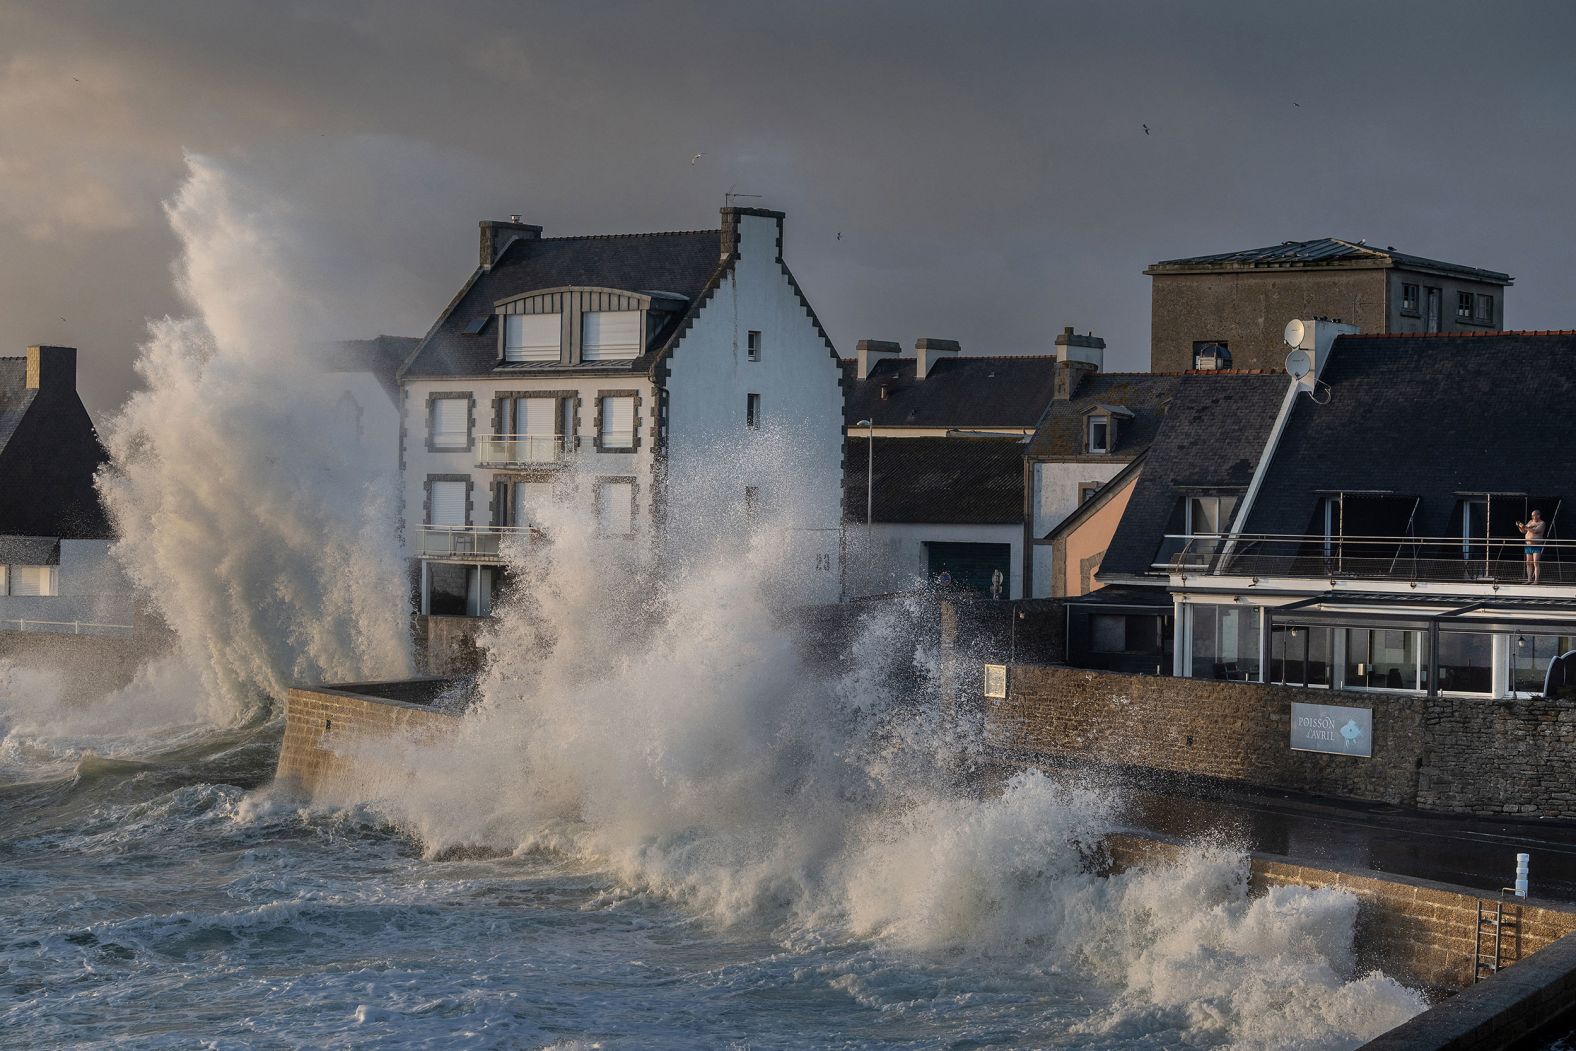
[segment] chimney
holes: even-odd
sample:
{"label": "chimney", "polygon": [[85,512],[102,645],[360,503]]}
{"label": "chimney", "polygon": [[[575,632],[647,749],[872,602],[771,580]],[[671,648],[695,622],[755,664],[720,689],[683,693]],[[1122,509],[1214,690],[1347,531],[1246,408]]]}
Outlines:
{"label": "chimney", "polygon": [[72,347],[37,345],[28,347],[26,354],[25,385],[27,389],[43,392],[62,392],[75,390],[76,367],[76,349]]}
{"label": "chimney", "polygon": [[916,340],[916,379],[923,380],[927,377],[937,362],[947,357],[955,357],[960,354],[961,349],[958,341],[926,337]]}
{"label": "chimney", "polygon": [[543,227],[519,222],[519,215],[513,215],[509,221],[483,220],[479,222],[480,234],[479,263],[482,269],[489,270],[512,242],[523,239],[531,240],[540,238]]}
{"label": "chimney", "polygon": [[[729,204],[720,209],[721,225],[720,258],[725,259],[742,250],[746,226],[751,226],[754,232],[750,236],[757,246],[769,250],[780,262],[782,253],[785,213],[765,208],[743,207]],[[772,223],[769,227],[761,223],[750,224],[746,221],[752,218]]]}
{"label": "chimney", "polygon": [[883,357],[895,357],[901,354],[901,346],[896,341],[868,340],[858,340],[856,347],[857,371],[857,379],[862,380],[867,379],[875,366]]}
{"label": "chimney", "polygon": [[1076,334],[1072,327],[1068,326],[1055,338],[1056,356],[1057,363],[1076,362],[1092,365],[1095,371],[1100,371],[1103,367],[1104,340],[1091,334],[1085,335]]}

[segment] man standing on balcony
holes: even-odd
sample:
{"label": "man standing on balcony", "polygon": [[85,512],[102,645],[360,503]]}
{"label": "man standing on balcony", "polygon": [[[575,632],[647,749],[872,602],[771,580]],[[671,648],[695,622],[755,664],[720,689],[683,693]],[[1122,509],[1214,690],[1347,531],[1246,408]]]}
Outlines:
{"label": "man standing on balcony", "polygon": [[1530,521],[1524,523],[1517,521],[1516,526],[1521,532],[1525,542],[1524,550],[1526,567],[1524,583],[1539,583],[1541,556],[1549,525],[1543,519],[1539,510],[1535,509],[1531,512]]}

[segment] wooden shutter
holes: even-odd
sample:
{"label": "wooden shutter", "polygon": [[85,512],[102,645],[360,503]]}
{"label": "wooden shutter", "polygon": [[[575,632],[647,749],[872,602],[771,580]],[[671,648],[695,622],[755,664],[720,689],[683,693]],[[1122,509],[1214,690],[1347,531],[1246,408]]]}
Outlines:
{"label": "wooden shutter", "polygon": [[468,445],[469,431],[469,400],[465,398],[439,398],[432,401],[431,420],[431,441],[435,447],[462,448]]}
{"label": "wooden shutter", "polygon": [[635,415],[635,399],[631,396],[609,396],[602,399],[601,422],[599,436],[601,446],[617,448],[634,446]]}
{"label": "wooden shutter", "polygon": [[429,483],[430,493],[429,524],[441,526],[467,526],[467,483],[462,481],[435,480]]}
{"label": "wooden shutter", "polygon": [[582,361],[625,360],[638,356],[642,349],[641,328],[641,311],[590,311],[582,314]]}
{"label": "wooden shutter", "polygon": [[560,360],[561,324],[561,314],[507,315],[505,325],[505,337],[504,358],[505,362],[556,362]]}

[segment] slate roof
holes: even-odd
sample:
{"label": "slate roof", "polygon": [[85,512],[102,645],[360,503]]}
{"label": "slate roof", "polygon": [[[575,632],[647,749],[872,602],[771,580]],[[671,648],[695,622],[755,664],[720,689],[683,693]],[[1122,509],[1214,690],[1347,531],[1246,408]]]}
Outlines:
{"label": "slate roof", "polygon": [[[1158,431],[1168,401],[1183,378],[1180,374],[1092,373],[1084,375],[1071,399],[1052,402],[1028,448],[1029,458],[1070,462],[1087,461],[1100,462],[1131,461],[1145,450]],[[1116,446],[1108,453],[1087,453],[1086,448],[1086,412],[1097,405],[1122,407],[1134,415],[1118,418]]]}
{"label": "slate roof", "polygon": [[52,392],[26,389],[26,359],[22,357],[0,358],[0,536],[44,538],[106,538],[113,534],[93,483],[95,473],[107,459],[91,421],[75,390],[68,385]]}
{"label": "slate roof", "polygon": [[[493,314],[495,302],[526,292],[570,286],[591,286],[640,293],[661,292],[677,294],[692,304],[718,270],[721,260],[721,230],[696,231],[514,240],[490,269],[479,269],[428,334],[401,373],[405,377],[479,376],[493,373],[497,356],[497,332],[493,324],[474,336],[464,332],[473,319]],[[657,333],[647,353],[631,361],[595,363],[568,367],[571,372],[639,372],[650,366],[654,354],[677,328],[684,312],[675,310],[668,325]]]}
{"label": "slate roof", "polygon": [[1147,574],[1183,495],[1199,489],[1244,489],[1251,478],[1289,383],[1285,375],[1245,373],[1183,374],[1152,442],[1141,474],[1096,576]]}
{"label": "slate roof", "polygon": [[[1330,387],[1327,405],[1301,397],[1292,412],[1245,528],[1251,533],[1308,533],[1320,491],[1384,491],[1421,499],[1414,522],[1418,536],[1459,535],[1458,493],[1524,493],[1552,516],[1558,499],[1565,505],[1551,525],[1555,536],[1576,537],[1576,443],[1571,418],[1576,401],[1576,332],[1340,336],[1321,377]],[[1505,513],[1517,519],[1527,512],[1517,500]]]}
{"label": "slate roof", "polygon": [[[1014,439],[942,437],[886,438],[876,437],[874,452],[873,519],[881,523],[1021,524],[1023,520],[1023,442]],[[849,438],[845,447],[845,512],[851,521],[862,522],[866,515],[867,438]]]}
{"label": "slate roof", "polygon": [[407,337],[381,335],[368,339],[338,341],[325,347],[321,359],[324,369],[331,373],[365,372],[372,374],[389,393],[393,400],[398,401],[398,373],[401,366],[422,341],[419,337]]}
{"label": "slate roof", "polygon": [[53,537],[45,537],[0,535],[0,565],[59,565],[59,540]]}
{"label": "slate roof", "polygon": [[[868,418],[878,427],[1034,428],[1054,395],[1056,361],[1051,355],[1011,357],[961,356],[939,360],[924,380],[915,379],[917,361],[913,357],[889,358],[878,362],[864,381],[851,379],[846,411],[849,425]],[[880,397],[883,386],[888,396]]]}
{"label": "slate roof", "polygon": [[1434,260],[1362,243],[1333,238],[1322,238],[1308,241],[1289,241],[1267,247],[1160,261],[1145,269],[1146,274],[1175,270],[1304,267],[1332,264],[1368,263],[1372,265],[1435,271],[1503,285],[1513,284],[1513,279],[1505,273]]}

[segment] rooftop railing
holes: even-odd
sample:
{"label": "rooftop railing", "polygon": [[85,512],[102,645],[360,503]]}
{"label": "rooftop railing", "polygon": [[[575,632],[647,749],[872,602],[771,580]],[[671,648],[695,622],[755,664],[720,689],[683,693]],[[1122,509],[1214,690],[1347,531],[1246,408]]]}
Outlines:
{"label": "rooftop railing", "polygon": [[535,436],[531,435],[483,435],[477,439],[477,465],[482,467],[551,466],[563,463],[574,449],[575,438],[558,435]]}
{"label": "rooftop railing", "polygon": [[501,559],[501,546],[508,538],[530,538],[539,534],[540,530],[530,526],[429,526],[421,526],[416,537],[416,556],[426,558],[460,558],[482,561],[497,561]]}
{"label": "rooftop railing", "polygon": [[128,624],[105,623],[86,621],[66,621],[31,618],[23,619],[0,619],[0,631],[12,631],[28,633],[66,634],[83,635],[126,635],[131,633],[133,626]]}
{"label": "rooftop railing", "polygon": [[[1337,536],[1268,534],[1208,535],[1166,535],[1152,568],[1178,574],[1284,577],[1336,580],[1388,580],[1410,582],[1518,584],[1529,582],[1524,541],[1518,537]],[[1541,545],[1536,584],[1576,585],[1576,540],[1545,540]]]}

